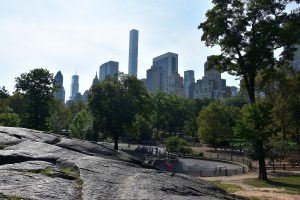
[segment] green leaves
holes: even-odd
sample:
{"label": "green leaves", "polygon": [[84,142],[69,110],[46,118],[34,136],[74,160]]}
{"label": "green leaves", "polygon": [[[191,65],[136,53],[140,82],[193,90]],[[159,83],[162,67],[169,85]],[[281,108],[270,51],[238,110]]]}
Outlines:
{"label": "green leaves", "polygon": [[200,112],[199,117],[199,130],[198,130],[201,142],[206,143],[212,144],[215,146],[225,141],[225,139],[229,139],[232,132],[233,123],[232,120],[231,120],[233,116],[231,116],[229,111],[230,107],[226,107],[226,106],[219,102],[214,102],[212,103],[211,103],[205,108]]}
{"label": "green leaves", "polygon": [[31,128],[39,130],[48,130],[47,119],[50,115],[50,108],[51,104],[54,100],[54,91],[55,91],[53,75],[49,71],[45,69],[40,68],[32,70],[28,73],[24,73],[19,77],[16,78],[16,86],[15,84],[16,92],[22,93],[29,101],[27,105],[25,105],[26,109],[26,114],[22,118],[24,122],[23,125],[28,128]]}
{"label": "green leaves", "polygon": [[262,157],[265,157],[267,152],[267,146],[268,138],[271,137],[274,132],[272,125],[271,109],[271,105],[262,101],[257,102],[257,103],[249,105],[245,105],[242,110],[242,118],[238,122],[235,128],[235,132],[243,138],[247,140],[249,143],[248,149],[248,153],[252,158],[257,160]]}
{"label": "green leaves", "polygon": [[88,111],[84,109],[76,114],[72,121],[71,125],[70,126],[70,136],[73,137],[81,139],[87,139],[88,134],[91,134],[93,127],[93,117]]}
{"label": "green leaves", "polygon": [[136,114],[143,114],[148,112],[149,106],[149,95],[144,86],[143,83],[134,77],[130,76],[121,76],[119,81],[116,77],[112,79],[110,78],[105,80],[99,84],[93,86],[92,89],[91,96],[89,100],[89,106],[93,115],[95,118],[94,125],[95,131],[100,132],[113,137],[115,140],[115,148],[118,149],[117,142],[118,138],[125,133],[125,131],[130,129],[135,119]]}
{"label": "green leaves", "polygon": [[[203,34],[201,40],[205,42],[207,46],[212,46],[219,45],[221,48],[221,55],[215,56],[209,66],[243,78],[251,103],[255,103],[255,81],[256,75],[260,72],[266,72],[277,64],[282,59],[292,59],[292,45],[300,42],[300,14],[287,14],[285,10],[286,6],[291,3],[298,1],[286,1],[256,0],[258,1],[248,0],[244,1],[240,0],[219,1],[215,0],[213,8],[206,13],[207,20],[201,23],[198,28],[203,30]],[[274,57],[274,51],[280,47],[285,47],[278,61]]]}

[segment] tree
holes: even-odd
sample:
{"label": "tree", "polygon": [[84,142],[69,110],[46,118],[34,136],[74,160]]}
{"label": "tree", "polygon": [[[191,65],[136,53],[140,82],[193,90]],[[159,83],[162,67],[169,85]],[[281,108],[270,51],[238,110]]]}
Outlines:
{"label": "tree", "polygon": [[74,119],[75,114],[72,116],[70,111],[65,105],[63,102],[55,100],[52,104],[52,108],[50,112],[50,116],[48,119],[49,127],[50,131],[54,132],[55,133],[61,133],[64,128],[67,132],[69,125],[71,124],[73,117]]}
{"label": "tree", "polygon": [[168,137],[165,142],[166,148],[166,149],[168,152],[181,153],[188,154],[192,152],[192,150],[189,146],[188,148],[187,142],[183,139],[177,136],[170,136],[172,137]]}
{"label": "tree", "polygon": [[131,133],[128,135],[130,139],[136,139],[147,140],[151,140],[152,138],[153,133],[153,129],[152,127],[153,123],[151,119],[147,116],[147,117],[142,116],[138,114],[137,114],[133,123],[130,130],[127,130]]}
{"label": "tree", "polygon": [[251,0],[233,0],[229,1],[219,0],[213,0],[214,7],[206,13],[207,20],[200,24],[198,28],[203,30],[203,34],[201,40],[205,42],[207,46],[220,45],[222,54],[216,56],[212,56],[208,61],[209,67],[213,66],[221,70],[237,76],[241,76],[245,84],[249,97],[251,103],[255,103],[255,79],[258,72],[266,73],[277,63],[273,55],[274,50],[285,47],[281,55],[281,60],[292,59],[293,44],[300,43],[300,15],[297,13],[287,14],[285,11],[286,6],[293,2],[299,3],[299,0],[269,1],[259,0],[255,1]]}
{"label": "tree", "polygon": [[247,102],[242,96],[233,96],[235,97],[228,98],[224,98],[223,100],[225,105],[227,106],[231,106],[241,108],[248,103]]}
{"label": "tree", "polygon": [[17,127],[18,127],[20,123],[20,119],[18,114],[14,113],[12,109],[8,107],[1,107],[0,110],[0,126]]}
{"label": "tree", "polygon": [[161,131],[171,134],[178,133],[182,133],[187,120],[189,120],[193,116],[195,117],[194,113],[193,113],[195,109],[194,104],[192,104],[190,100],[174,95],[167,94],[160,92],[153,96],[152,101],[153,99],[154,111],[154,127]]}
{"label": "tree", "polygon": [[294,137],[293,139],[296,139],[297,144],[300,145],[299,136],[300,106],[299,108],[300,102],[300,72],[295,72],[292,68],[288,66],[288,62],[281,66],[277,66],[270,72],[269,76],[259,76],[258,81],[259,88],[264,92],[266,96],[266,100],[272,105],[272,115],[275,127],[282,137],[282,140],[286,141]]}
{"label": "tree", "polygon": [[128,130],[129,130],[133,123],[136,115],[139,114],[144,115],[147,111],[149,107],[149,95],[143,83],[136,78],[131,76],[126,76],[124,75],[119,78],[121,79],[113,78],[109,78],[96,85],[93,85],[90,98],[88,103],[92,113],[95,119],[94,122],[94,129],[96,132],[100,132],[113,137],[114,141],[114,149],[118,150],[118,141],[121,135],[122,135]]}
{"label": "tree", "polygon": [[9,93],[5,88],[3,85],[1,88],[0,86],[0,99],[5,99],[9,97]]}
{"label": "tree", "polygon": [[230,116],[227,109],[224,105],[219,102],[212,102],[205,108],[200,112],[199,117],[199,131],[198,129],[200,139],[203,143],[207,143],[211,144],[215,147],[215,151],[218,145],[225,141],[225,139],[228,139],[231,134],[232,130],[230,118]]}
{"label": "tree", "polygon": [[21,74],[21,76],[16,78],[16,83],[15,87],[17,92],[23,93],[26,99],[27,97],[29,101],[26,107],[26,114],[21,118],[25,121],[24,125],[25,127],[40,130],[48,130],[47,120],[50,116],[50,106],[54,99],[54,91],[55,91],[53,75],[49,71],[45,69],[40,68],[31,70],[30,72]]}
{"label": "tree", "polygon": [[[277,0],[273,1],[267,0],[230,0],[213,0],[214,7],[206,13],[207,20],[200,24],[198,28],[203,30],[203,34],[201,40],[205,42],[207,46],[220,45],[222,54],[213,56],[208,60],[209,67],[214,67],[233,75],[239,76],[243,79],[249,98],[251,104],[255,104],[256,100],[255,95],[255,89],[256,87],[255,80],[258,73],[266,74],[277,64],[285,60],[291,60],[293,56],[292,52],[294,51],[293,44],[300,44],[300,13],[295,13],[287,14],[285,11],[287,5],[294,2],[300,3],[300,0]],[[279,60],[274,59],[274,50],[284,47]],[[266,174],[265,163],[261,162],[260,171],[265,171],[263,174]],[[265,179],[267,179],[267,176],[259,176]]]}
{"label": "tree", "polygon": [[267,180],[267,174],[265,168],[265,159],[269,150],[267,145],[269,139],[274,131],[271,125],[272,124],[271,107],[270,105],[261,101],[251,105],[245,105],[242,110],[242,118],[238,122],[235,128],[236,133],[238,134],[249,142],[249,147],[248,145],[247,151],[248,155],[253,159],[259,161],[259,174],[258,178],[263,180]]}
{"label": "tree", "polygon": [[70,136],[73,137],[81,139],[88,139],[89,136],[92,135],[93,127],[93,116],[88,111],[84,109],[76,114],[70,126]]}

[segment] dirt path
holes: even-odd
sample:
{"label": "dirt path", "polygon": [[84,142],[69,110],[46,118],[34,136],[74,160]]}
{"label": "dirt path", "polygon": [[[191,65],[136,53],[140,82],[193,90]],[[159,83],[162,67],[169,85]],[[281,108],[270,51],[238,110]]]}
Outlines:
{"label": "dirt path", "polygon": [[[263,200],[267,199],[274,200],[300,200],[300,195],[296,195],[286,194],[284,189],[272,188],[260,188],[251,186],[243,183],[243,180],[251,178],[257,178],[257,172],[249,172],[249,173],[241,175],[233,176],[225,177],[227,176],[221,177],[200,177],[208,181],[216,181],[218,180],[223,182],[224,183],[233,184],[238,185],[242,187],[242,190],[235,192],[234,194],[241,196],[250,198],[253,197],[257,197]],[[269,177],[273,177],[270,174]]]}

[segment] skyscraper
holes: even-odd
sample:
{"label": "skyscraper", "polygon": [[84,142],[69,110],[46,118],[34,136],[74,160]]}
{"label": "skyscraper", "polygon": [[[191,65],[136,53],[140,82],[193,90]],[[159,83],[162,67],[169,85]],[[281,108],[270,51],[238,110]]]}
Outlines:
{"label": "skyscraper", "polygon": [[63,76],[61,72],[62,71],[58,71],[54,78],[55,85],[57,88],[57,89],[54,95],[56,96],[54,97],[60,101],[65,102],[65,91],[63,85]]}
{"label": "skyscraper", "polygon": [[129,58],[128,73],[129,75],[137,77],[138,59],[138,37],[139,33],[138,30],[132,29],[130,32],[129,50]]}
{"label": "skyscraper", "polygon": [[156,91],[162,90],[162,82],[161,84],[162,78],[162,70],[157,66],[152,66],[150,70],[149,68],[147,71],[146,86],[149,91],[153,93],[158,92]]}
{"label": "skyscraper", "polygon": [[[222,90],[223,92],[225,88],[226,90],[226,80],[222,79],[221,76],[221,72],[213,68],[209,69],[207,61],[204,65],[204,75],[201,80],[197,81],[196,85],[195,83],[194,98],[204,99],[202,98],[217,99],[222,97]],[[210,57],[206,58],[209,59],[209,58]]]}
{"label": "skyscraper", "polygon": [[161,68],[167,73],[166,75],[167,77],[172,75],[173,73],[178,72],[178,54],[173,53],[169,52],[168,52],[153,59],[153,66],[157,66]]}
{"label": "skyscraper", "polygon": [[99,80],[102,81],[108,76],[116,76],[118,75],[119,67],[119,63],[114,61],[110,61],[105,63],[100,66]]}
{"label": "skyscraper", "polygon": [[294,45],[294,49],[295,47],[296,49],[293,53],[294,57],[293,55],[293,60],[291,64],[291,65],[294,69],[296,71],[300,71],[300,45],[298,44],[299,45]]}
{"label": "skyscraper", "polygon": [[99,82],[98,76],[97,75],[97,71],[95,77],[93,80],[92,86],[93,85],[100,83]]}
{"label": "skyscraper", "polygon": [[79,94],[79,77],[78,75],[74,75],[72,76],[71,89],[71,93],[70,98],[71,100],[75,99],[75,98],[77,94],[78,92]]}
{"label": "skyscraper", "polygon": [[178,74],[178,54],[168,52],[153,59],[153,64],[151,68],[152,69],[147,70],[147,80],[146,85],[149,91],[151,92],[155,92],[159,90],[167,93],[174,94],[180,96],[184,96],[183,82],[183,78]]}
{"label": "skyscraper", "polygon": [[184,93],[186,98],[193,99],[195,79],[194,76],[194,72],[193,70],[189,70],[184,72]]}

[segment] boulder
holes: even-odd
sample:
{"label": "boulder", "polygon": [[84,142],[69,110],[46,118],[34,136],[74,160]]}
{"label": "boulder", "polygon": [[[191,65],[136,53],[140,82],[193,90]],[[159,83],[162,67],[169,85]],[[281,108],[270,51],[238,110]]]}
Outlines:
{"label": "boulder", "polygon": [[95,199],[179,199],[242,199],[242,198],[228,194],[209,183],[203,180],[183,175],[166,173],[153,169],[148,169],[141,166],[138,160],[121,151],[117,151],[106,146],[91,142],[67,138],[57,135],[44,132],[20,128],[0,127],[0,145],[2,145],[0,152],[0,199],[8,199],[13,196],[25,199],[84,199],[88,200]]}

